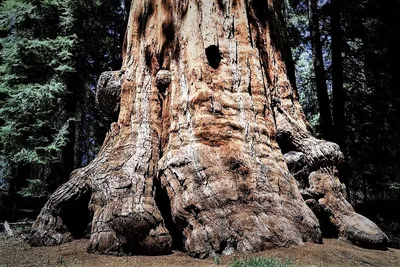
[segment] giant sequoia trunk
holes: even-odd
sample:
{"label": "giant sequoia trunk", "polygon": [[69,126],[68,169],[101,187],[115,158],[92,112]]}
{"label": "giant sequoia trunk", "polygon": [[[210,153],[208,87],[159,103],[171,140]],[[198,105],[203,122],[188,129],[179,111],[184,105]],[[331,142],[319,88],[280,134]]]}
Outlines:
{"label": "giant sequoia trunk", "polygon": [[157,254],[168,253],[174,248],[184,250],[194,256],[202,257],[216,253],[231,253],[235,251],[258,251],[273,247],[299,245],[306,241],[321,242],[321,229],[347,240],[364,245],[383,246],[388,239],[375,224],[355,212],[346,200],[344,187],[338,180],[335,167],[344,158],[336,144],[315,139],[311,134],[288,74],[293,72],[290,51],[286,45],[280,14],[280,1],[253,0],[161,1],[133,1],[126,36],[122,71],[104,74],[100,80],[98,101],[109,112],[120,108],[118,122],[113,124],[96,159],[87,166],[72,173],[70,181],[59,188],[50,198],[34,224],[30,241],[31,245],[57,245],[83,233],[87,222],[76,214],[88,205],[93,217],[88,251],[111,254]]}

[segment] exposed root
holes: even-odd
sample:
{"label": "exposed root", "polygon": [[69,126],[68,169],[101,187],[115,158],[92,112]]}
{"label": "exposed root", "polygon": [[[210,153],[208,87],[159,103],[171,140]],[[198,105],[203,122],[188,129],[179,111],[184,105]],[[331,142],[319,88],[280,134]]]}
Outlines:
{"label": "exposed root", "polygon": [[51,196],[41,211],[37,219],[32,228],[31,235],[28,242],[33,246],[48,246],[59,245],[72,240],[72,236],[65,224],[61,215],[62,213],[63,206],[71,202],[76,201],[86,194],[90,189],[84,176],[81,176],[81,170],[75,170],[71,175],[72,179],[57,189]]}
{"label": "exposed root", "polygon": [[296,134],[293,136],[291,132],[281,132],[280,133],[280,140],[283,144],[283,147],[293,149],[284,154],[285,160],[291,172],[297,180],[303,197],[319,219],[324,236],[338,235],[341,239],[346,240],[357,245],[378,248],[386,246],[388,239],[386,235],[380,230],[378,226],[368,219],[356,213],[346,199],[346,187],[339,180],[336,167],[343,161],[343,156],[337,144],[323,140],[316,139],[310,135],[304,134]]}

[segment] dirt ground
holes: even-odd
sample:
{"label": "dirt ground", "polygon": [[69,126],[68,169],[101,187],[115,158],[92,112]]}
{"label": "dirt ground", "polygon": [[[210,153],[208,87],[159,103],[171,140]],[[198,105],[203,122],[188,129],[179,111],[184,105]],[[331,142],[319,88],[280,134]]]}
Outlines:
{"label": "dirt ground", "polygon": [[333,239],[325,239],[323,245],[313,244],[308,244],[299,247],[284,249],[275,249],[259,253],[245,254],[240,254],[224,257],[217,259],[206,259],[204,260],[194,259],[180,252],[176,252],[170,255],[164,256],[138,256],[120,257],[99,255],[86,253],[86,248],[87,240],[76,240],[70,243],[54,247],[49,247],[33,248],[20,239],[14,238],[8,238],[0,234],[0,267],[10,266],[20,266],[51,267],[55,266],[72,267],[84,266],[91,267],[106,267],[110,266],[121,267],[129,266],[152,267],[170,267],[174,266],[191,267],[198,267],[217,266],[218,260],[220,266],[226,266],[235,259],[254,257],[273,257],[283,259],[290,259],[294,262],[295,266],[338,266],[343,267],[348,266],[352,267],[359,266],[400,267],[400,250],[390,248],[386,251],[370,250],[361,248]]}

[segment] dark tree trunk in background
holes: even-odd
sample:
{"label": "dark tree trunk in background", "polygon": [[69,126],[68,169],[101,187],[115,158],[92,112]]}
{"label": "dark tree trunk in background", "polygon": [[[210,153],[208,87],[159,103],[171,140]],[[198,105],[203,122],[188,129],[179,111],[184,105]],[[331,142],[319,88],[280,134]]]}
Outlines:
{"label": "dark tree trunk in background", "polygon": [[83,212],[87,205],[93,214],[88,251],[110,254],[167,254],[174,248],[186,251],[192,256],[203,257],[220,253],[225,254],[299,245],[307,241],[321,243],[321,230],[333,231],[338,237],[360,245],[384,246],[388,239],[375,224],[355,212],[345,198],[345,191],[337,176],[336,167],[344,157],[336,144],[313,138],[286,69],[292,65],[280,12],[281,0],[193,1],[157,1],[145,0],[132,3],[123,54],[123,65],[120,71],[106,73],[99,79],[98,104],[113,112],[119,104],[120,109],[118,121],[113,123],[99,154],[88,166],[74,171],[69,182],[61,186],[49,199],[34,224],[30,238],[31,245],[57,245],[83,234],[86,224],[84,217],[76,216],[78,207]]}
{"label": "dark tree trunk in background", "polygon": [[80,145],[81,131],[82,113],[81,108],[84,104],[84,87],[83,89],[81,78],[78,73],[74,73],[67,84],[67,88],[69,93],[66,100],[63,117],[64,116],[67,118],[73,118],[75,119],[68,122],[68,141],[67,145],[63,149],[62,158],[60,166],[63,170],[62,172],[64,175],[60,177],[59,181],[57,181],[57,188],[62,183],[68,180],[68,173],[71,173],[73,170],[82,166],[81,164],[82,156]]}
{"label": "dark tree trunk in background", "polygon": [[317,0],[308,0],[308,10],[311,39],[313,62],[317,92],[318,103],[320,115],[320,125],[323,138],[327,140],[333,140],[333,130],[331,113],[330,108],[330,103],[327,89],[325,72],[323,58],[321,38],[320,30],[319,25],[319,18],[318,11]]}
{"label": "dark tree trunk in background", "polygon": [[333,104],[334,139],[336,143],[338,143],[343,152],[345,149],[345,93],[343,85],[343,75],[342,52],[342,37],[340,17],[341,0],[331,0],[331,38],[332,60],[332,82]]}
{"label": "dark tree trunk in background", "polygon": [[[331,12],[330,16],[331,20],[331,35],[332,69],[332,84],[333,106],[333,132],[334,134],[333,139],[340,147],[342,151],[346,154],[345,139],[346,141],[345,102],[346,96],[343,84],[343,70],[342,47],[341,15],[341,10],[342,0],[331,0]],[[344,184],[348,185],[348,165],[345,163],[340,166],[341,181],[342,180]]]}

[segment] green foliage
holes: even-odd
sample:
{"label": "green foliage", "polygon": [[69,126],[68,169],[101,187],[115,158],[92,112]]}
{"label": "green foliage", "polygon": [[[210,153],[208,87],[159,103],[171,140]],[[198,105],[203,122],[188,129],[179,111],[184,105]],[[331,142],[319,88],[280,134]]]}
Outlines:
{"label": "green foliage", "polygon": [[104,118],[95,108],[95,88],[99,74],[110,68],[119,69],[122,61],[121,56],[123,38],[127,20],[127,12],[125,5],[130,1],[118,0],[95,1],[91,0],[3,0],[0,5],[0,145],[2,181],[8,184],[12,194],[19,191],[23,196],[46,195],[46,190],[50,192],[67,179],[73,169],[84,165],[94,158],[102,141],[111,121],[116,118]]}
{"label": "green foliage", "polygon": [[28,195],[32,192],[40,197],[45,195],[42,182],[49,177],[41,177],[61,162],[61,155],[68,142],[68,127],[73,115],[66,113],[64,109],[66,98],[69,94],[68,81],[75,70],[73,52],[75,48],[76,38],[71,28],[73,20],[70,10],[69,1],[58,1],[54,0],[40,1],[5,0],[0,7],[0,28],[8,33],[6,37],[1,39],[0,92],[1,99],[0,118],[4,123],[0,124],[0,150],[6,161],[5,178],[20,187],[24,184],[28,184],[22,191],[24,195]]}
{"label": "green foliage", "polygon": [[214,264],[219,265],[220,263],[220,257],[221,256],[217,255],[213,257]]}
{"label": "green foliage", "polygon": [[51,81],[47,84],[41,85],[37,84],[21,85],[9,96],[5,104],[0,110],[0,115],[5,121],[4,126],[0,128],[0,140],[4,154],[12,164],[36,164],[45,165],[50,162],[56,160],[57,155],[66,144],[68,132],[68,124],[71,119],[62,124],[53,117],[61,112],[58,109],[63,96],[65,92],[64,84]]}
{"label": "green foliage", "polygon": [[271,258],[253,258],[249,259],[235,260],[228,266],[232,267],[293,267],[294,265],[291,260],[286,260],[282,261],[277,259]]}
{"label": "green foliage", "polygon": [[35,6],[31,3],[27,1],[4,1],[2,4],[0,14],[0,26],[2,30],[11,30],[15,26],[21,25],[25,21],[34,17],[34,12]]}
{"label": "green foliage", "polygon": [[28,182],[28,186],[23,188],[18,193],[24,197],[36,198],[40,198],[47,197],[48,195],[46,188],[42,181],[38,179],[28,179],[27,182]]}

